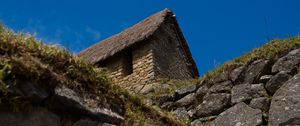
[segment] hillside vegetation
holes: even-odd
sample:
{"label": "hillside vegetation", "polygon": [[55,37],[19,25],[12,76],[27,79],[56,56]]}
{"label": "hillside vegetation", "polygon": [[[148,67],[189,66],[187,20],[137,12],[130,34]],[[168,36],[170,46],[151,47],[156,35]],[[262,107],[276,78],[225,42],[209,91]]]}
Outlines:
{"label": "hillside vegetation", "polygon": [[299,96],[299,87],[300,81],[299,77],[300,67],[300,37],[296,36],[288,39],[275,39],[258,48],[252,50],[244,55],[226,63],[218,68],[195,80],[172,80],[161,83],[169,85],[172,89],[166,92],[154,91],[144,95],[146,97],[152,99],[153,103],[170,112],[178,117],[178,119],[194,126],[204,126],[209,125],[218,126],[241,125],[249,126],[256,125],[299,125],[299,118],[298,113],[300,98],[295,96]]}
{"label": "hillside vegetation", "polygon": [[[42,109],[53,113],[59,117],[59,124],[67,126],[90,125],[95,122],[119,125],[190,125],[200,126],[205,125],[230,125],[234,124],[239,125],[297,125],[297,111],[286,111],[286,106],[294,109],[290,110],[300,110],[299,103],[300,99],[293,96],[299,96],[299,88],[293,88],[300,86],[299,72],[300,60],[300,37],[295,37],[287,39],[276,39],[271,41],[259,48],[253,50],[240,57],[228,62],[200,78],[188,80],[162,80],[159,84],[160,88],[156,88],[152,91],[139,96],[130,94],[116,85],[112,85],[109,78],[107,78],[105,69],[97,68],[90,64],[73,55],[65,49],[56,45],[48,45],[38,40],[33,36],[21,33],[16,33],[0,25],[0,114],[7,115],[0,118],[14,117],[12,123],[24,123],[24,118],[37,110]],[[55,126],[50,119],[50,125]],[[8,112],[7,108],[12,111],[12,114]],[[289,113],[285,116],[281,113]],[[23,115],[21,120],[19,115]],[[44,116],[39,116],[36,118],[41,118]],[[29,122],[34,123],[37,121]]]}
{"label": "hillside vegetation", "polygon": [[297,37],[294,37],[286,39],[276,39],[272,40],[261,47],[254,49],[246,54],[231,61],[226,62],[225,64],[220,66],[214,70],[211,71],[206,74],[203,78],[212,77],[217,75],[228,69],[233,66],[237,64],[244,64],[252,60],[259,59],[275,59],[280,57],[285,54],[294,49],[300,48],[300,36],[295,36]]}
{"label": "hillside vegetation", "polygon": [[272,60],[276,59],[282,56],[292,50],[300,48],[300,36],[295,36],[297,37],[293,37],[286,39],[275,39],[268,42],[262,46],[258,48],[256,48],[249,52],[241,56],[230,61],[228,61],[200,77],[196,79],[186,80],[164,80],[160,83],[166,83],[170,85],[171,85],[168,90],[160,91],[160,90],[152,93],[146,94],[151,97],[154,96],[158,96],[168,94],[173,92],[177,89],[178,89],[189,86],[194,84],[199,83],[202,81],[208,80],[217,76],[224,72],[225,72],[239,65],[248,63],[249,62],[259,59],[263,59]]}
{"label": "hillside vegetation", "polygon": [[126,91],[122,90],[118,87],[110,84],[110,80],[107,78],[104,70],[97,68],[74,56],[65,49],[55,45],[47,45],[42,42],[37,40],[33,36],[21,33],[16,33],[0,25],[0,105],[8,105],[10,109],[17,113],[26,111],[25,108],[29,111],[38,107],[44,107],[52,111],[48,102],[50,98],[44,98],[41,100],[36,100],[36,94],[38,97],[38,90],[26,90],[29,92],[23,92],[19,93],[17,89],[24,89],[24,86],[35,84],[49,90],[50,94],[56,93],[53,88],[64,86],[86,98],[92,99],[91,102],[88,101],[84,103],[88,106],[95,106],[98,108],[107,108],[119,114],[125,118],[120,124],[122,125],[185,125],[175,120],[169,115],[151,107],[144,105],[138,97],[129,95]]}

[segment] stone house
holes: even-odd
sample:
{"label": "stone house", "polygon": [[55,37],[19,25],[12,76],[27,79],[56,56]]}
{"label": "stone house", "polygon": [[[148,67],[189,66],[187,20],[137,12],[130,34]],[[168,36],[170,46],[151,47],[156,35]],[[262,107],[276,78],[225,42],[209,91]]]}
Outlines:
{"label": "stone house", "polygon": [[91,63],[101,67],[106,67],[109,71],[113,82],[128,89],[134,89],[139,86],[155,82],[163,78],[174,79],[189,79],[198,77],[198,71],[195,62],[192,57],[189,47],[179,26],[175,16],[171,10],[165,9],[153,15],[133,26],[125,30],[124,31],[109,38],[93,45],[80,53],[79,56]]}

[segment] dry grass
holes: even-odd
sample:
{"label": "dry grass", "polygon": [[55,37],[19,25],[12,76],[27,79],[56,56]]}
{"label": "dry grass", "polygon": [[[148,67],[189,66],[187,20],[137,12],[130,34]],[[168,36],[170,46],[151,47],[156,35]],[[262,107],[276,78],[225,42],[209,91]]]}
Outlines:
{"label": "dry grass", "polygon": [[41,82],[41,84],[46,84],[51,86],[64,85],[80,93],[87,94],[92,94],[96,95],[100,102],[111,104],[121,105],[127,110],[125,114],[125,121],[122,125],[139,125],[146,122],[150,125],[184,125],[158,110],[152,108],[143,104],[139,97],[134,96],[114,85],[110,85],[110,80],[106,78],[106,73],[104,70],[97,68],[90,64],[73,55],[63,48],[55,45],[47,45],[40,41],[36,40],[34,36],[28,35],[21,33],[16,33],[4,27],[0,23],[0,101],[11,103],[12,108],[17,110],[26,102],[24,101],[20,102],[19,97],[12,97],[7,94],[7,90],[9,86],[24,81],[24,79],[31,82]]}
{"label": "dry grass", "polygon": [[287,53],[289,51],[293,49],[300,48],[300,36],[296,36],[288,39],[275,39],[271,41],[259,48],[257,48],[246,54],[231,61],[227,62],[223,65],[214,70],[209,72],[201,78],[205,78],[204,79],[210,78],[216,76],[221,73],[225,71],[233,65],[238,64],[244,64],[253,59],[270,59],[275,58]]}

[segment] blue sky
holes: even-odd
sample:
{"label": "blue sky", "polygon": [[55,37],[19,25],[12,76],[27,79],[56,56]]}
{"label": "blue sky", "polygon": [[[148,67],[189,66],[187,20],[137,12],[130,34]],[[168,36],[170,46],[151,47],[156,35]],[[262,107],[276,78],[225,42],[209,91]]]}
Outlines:
{"label": "blue sky", "polygon": [[89,46],[123,30],[156,12],[166,8],[170,8],[175,12],[180,25],[190,46],[193,55],[196,61],[201,75],[221,64],[245,53],[265,43],[269,40],[275,38],[286,38],[300,34],[300,1],[298,0],[100,0],[53,0],[49,1],[35,0],[0,0],[0,21],[9,27],[16,31],[22,31],[36,34],[38,38],[43,40],[48,43],[60,44],[66,47],[76,53]]}

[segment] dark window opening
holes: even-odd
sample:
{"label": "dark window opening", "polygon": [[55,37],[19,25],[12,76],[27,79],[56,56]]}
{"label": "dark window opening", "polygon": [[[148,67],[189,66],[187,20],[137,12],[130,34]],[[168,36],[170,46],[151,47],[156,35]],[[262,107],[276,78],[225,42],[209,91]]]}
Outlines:
{"label": "dark window opening", "polygon": [[125,51],[123,55],[123,63],[122,67],[123,67],[122,71],[124,76],[125,76],[129,75],[133,73],[133,63],[132,50],[128,49],[130,50]]}
{"label": "dark window opening", "polygon": [[107,62],[106,61],[102,61],[98,63],[98,67],[104,68],[107,67]]}

